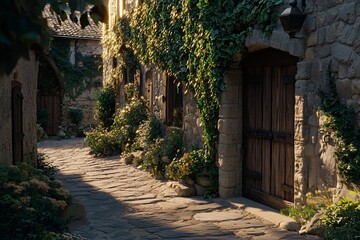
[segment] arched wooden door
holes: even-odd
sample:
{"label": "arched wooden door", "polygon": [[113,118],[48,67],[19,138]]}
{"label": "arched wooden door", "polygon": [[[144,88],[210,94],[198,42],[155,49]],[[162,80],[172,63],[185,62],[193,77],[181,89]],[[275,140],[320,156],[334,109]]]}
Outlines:
{"label": "arched wooden door", "polygon": [[245,102],[244,115],[245,144],[244,151],[244,196],[248,197],[255,200],[278,209],[291,205],[294,199],[294,115],[295,93],[295,75],[297,71],[296,64],[299,59],[284,52],[272,49],[266,49],[249,54],[243,61],[244,92]]}

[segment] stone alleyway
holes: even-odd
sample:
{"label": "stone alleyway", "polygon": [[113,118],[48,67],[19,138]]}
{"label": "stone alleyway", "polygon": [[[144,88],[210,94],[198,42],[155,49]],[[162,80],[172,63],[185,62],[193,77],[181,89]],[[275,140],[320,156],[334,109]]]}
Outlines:
{"label": "stone alleyway", "polygon": [[318,239],[313,236],[302,236],[294,232],[279,229],[273,224],[244,211],[233,201],[218,199],[205,200],[199,197],[189,198],[176,197],[174,191],[167,186],[165,181],[155,180],[148,173],[125,164],[118,156],[106,158],[96,158],[89,154],[89,149],[83,146],[83,139],[70,139],[59,141],[48,140],[39,143],[39,152],[47,155],[46,161],[57,167],[59,171],[56,176],[72,194],[74,198],[82,202],[86,209],[86,219],[71,226],[71,231],[75,234],[80,235],[86,239],[132,240],[139,239],[217,239],[248,239],[265,240],[286,239],[290,240],[311,239]]}

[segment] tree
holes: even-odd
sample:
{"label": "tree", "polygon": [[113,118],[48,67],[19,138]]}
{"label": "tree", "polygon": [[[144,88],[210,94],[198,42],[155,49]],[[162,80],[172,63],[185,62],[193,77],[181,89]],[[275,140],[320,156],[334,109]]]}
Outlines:
{"label": "tree", "polygon": [[46,20],[42,15],[42,11],[48,3],[52,11],[56,13],[60,19],[65,19],[69,14],[72,21],[77,22],[76,13],[80,13],[80,23],[83,28],[89,24],[87,17],[89,13],[94,22],[103,21],[106,17],[106,7],[103,0],[15,0],[0,0],[0,76],[4,74],[9,74],[13,69],[21,57],[29,59],[29,50],[34,48],[34,46],[47,47],[50,39],[50,30],[48,29]]}

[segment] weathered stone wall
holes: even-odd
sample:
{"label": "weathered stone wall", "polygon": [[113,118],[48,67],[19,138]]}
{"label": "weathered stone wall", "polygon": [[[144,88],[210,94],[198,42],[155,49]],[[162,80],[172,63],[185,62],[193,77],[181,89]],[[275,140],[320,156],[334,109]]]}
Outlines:
{"label": "weathered stone wall", "polygon": [[190,92],[190,91],[183,95],[183,123],[184,137],[184,141],[187,147],[192,148],[190,147],[197,146],[202,147],[204,142],[203,135],[203,131],[201,125],[200,111],[196,105],[196,103],[193,92]]}
{"label": "weathered stone wall", "polygon": [[24,131],[23,147],[24,159],[28,159],[36,157],[37,149],[37,137],[36,133],[37,129],[36,124],[36,102],[38,67],[38,63],[35,59],[35,54],[32,50],[30,53],[30,60],[20,59],[12,73],[8,76],[0,76],[0,114],[1,118],[0,131],[0,163],[12,164],[12,129],[11,106],[11,81],[16,80],[21,83],[23,98],[23,133]]}
{"label": "weathered stone wall", "polygon": [[[85,90],[80,96],[73,100],[67,97],[64,97],[62,108],[62,125],[65,131],[71,134],[76,134],[77,129],[88,129],[89,126],[98,124],[98,121],[94,119],[94,109],[96,102],[96,92],[100,90],[101,86],[94,85],[96,86],[89,90]],[[82,54],[87,56],[96,55],[100,55],[102,50],[99,40],[76,40],[76,45],[75,49]],[[69,109],[78,109],[82,110],[83,116],[81,123],[77,126],[73,123],[69,115]],[[99,82],[97,83],[102,83],[102,76],[100,75],[93,80]]]}
{"label": "weathered stone wall", "polygon": [[[322,120],[319,110],[319,99],[317,95],[318,89],[326,87],[326,78],[329,66],[337,81],[337,88],[342,101],[354,107],[360,117],[360,103],[359,99],[360,93],[360,44],[358,40],[360,36],[360,2],[344,0],[329,1],[315,0],[307,0],[305,12],[307,16],[302,31],[296,35],[297,38],[290,39],[279,24],[269,37],[265,37],[260,31],[256,30],[248,37],[246,44],[250,52],[266,48],[272,48],[284,51],[299,58],[295,89],[295,131],[294,140],[295,162],[295,172],[294,176],[295,184],[295,201],[300,202],[304,201],[305,195],[308,191],[325,187],[335,187],[339,180],[337,175],[335,158],[333,157],[334,143],[330,138],[330,142],[324,140],[324,134],[320,129]],[[232,159],[229,155],[224,161],[222,157],[222,147],[231,137],[222,138],[224,131],[220,126],[219,160],[220,164],[220,191],[225,186],[241,189],[241,183],[237,182],[234,187],[235,179],[231,183],[221,184],[227,179],[233,178],[233,172],[223,172],[223,165],[229,164],[237,169],[238,163],[232,163]],[[233,190],[221,191],[223,197],[232,195]],[[232,95],[228,90],[222,96]],[[227,105],[223,100],[221,110]],[[220,122],[225,118],[221,113]],[[238,159],[243,158],[239,152]],[[241,139],[236,142],[241,144]],[[284,5],[282,10],[288,5]],[[235,195],[240,193],[235,191]],[[360,125],[360,119],[357,124]]]}

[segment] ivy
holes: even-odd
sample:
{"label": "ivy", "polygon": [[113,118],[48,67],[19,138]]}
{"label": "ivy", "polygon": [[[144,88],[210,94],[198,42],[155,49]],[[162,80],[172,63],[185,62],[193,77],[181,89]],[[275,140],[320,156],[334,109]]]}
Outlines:
{"label": "ivy", "polygon": [[[255,26],[268,33],[272,30],[276,23],[278,16],[277,8],[282,4],[283,0],[180,0],[148,0],[129,13],[127,17],[122,18],[116,29],[121,47],[113,50],[112,54],[116,56],[121,48],[131,49],[140,62],[146,64],[153,63],[170,75],[175,77],[185,85],[186,89],[194,92],[197,105],[200,110],[204,137],[204,153],[210,173],[214,173],[216,156],[216,145],[218,141],[218,133],[217,124],[219,116],[219,110],[221,93],[226,89],[223,81],[225,69],[233,64],[233,55],[246,52],[245,39],[252,31]],[[217,179],[215,173],[212,179]]]}
{"label": "ivy", "polygon": [[70,40],[54,39],[51,44],[49,54],[54,60],[56,64],[64,75],[65,81],[65,95],[73,100],[82,94],[85,90],[89,90],[93,87],[95,78],[101,75],[101,60],[100,56],[96,55],[91,55],[87,56],[82,54],[75,49],[75,65],[70,62]]}
{"label": "ivy", "polygon": [[326,130],[331,132],[336,143],[334,155],[337,161],[337,165],[339,174],[346,182],[358,184],[360,180],[360,131],[355,126],[355,113],[354,109],[341,102],[336,89],[336,83],[334,77],[329,70],[328,77],[328,91],[319,90],[318,94],[321,100],[320,109],[323,113],[325,117],[325,120],[322,127]]}

